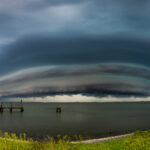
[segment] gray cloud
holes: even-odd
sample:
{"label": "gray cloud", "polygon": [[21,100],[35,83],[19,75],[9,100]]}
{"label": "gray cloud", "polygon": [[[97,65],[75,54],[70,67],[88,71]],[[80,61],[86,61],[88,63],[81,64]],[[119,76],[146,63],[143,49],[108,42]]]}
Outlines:
{"label": "gray cloud", "polygon": [[49,36],[36,36],[38,37],[33,36],[33,37],[24,38],[6,47],[5,50],[1,56],[0,62],[0,66],[2,69],[1,74],[14,71],[19,69],[33,67],[33,66],[54,65],[77,64],[90,64],[107,62],[126,63],[141,64],[146,66],[150,65],[149,59],[150,53],[149,48],[150,50],[150,45],[149,41],[142,41],[137,39],[119,38],[111,38],[113,37],[105,38],[96,37],[94,38],[83,37],[69,38],[49,38]]}
{"label": "gray cloud", "polygon": [[150,96],[150,91],[149,93],[150,88],[149,84],[150,80],[150,70],[147,68],[139,66],[135,66],[124,64],[101,64],[103,65],[92,66],[94,65],[88,66],[74,66],[74,68],[71,66],[65,66],[62,68],[59,67],[55,68],[37,68],[37,70],[28,70],[16,73],[8,76],[3,77],[0,81],[0,94],[1,98],[8,97],[31,97],[44,96],[52,95],[75,94],[92,95],[100,97],[110,95],[115,96],[133,96],[137,97],[142,96]]}
{"label": "gray cloud", "polygon": [[[94,1],[86,0],[60,0],[29,0],[20,2],[19,0],[8,0],[6,1],[2,1],[0,7],[0,13],[1,23],[0,25],[5,24],[7,27],[3,26],[0,31],[1,35],[8,37],[9,36],[13,37],[14,36],[19,38],[21,36],[32,33],[38,33],[44,32],[48,33],[53,36],[57,34],[59,37],[62,33],[67,35],[69,31],[73,36],[75,33],[79,35],[103,35],[101,36],[110,35],[120,35],[131,36],[145,38],[149,38],[149,25],[150,21],[149,17],[150,9],[149,11],[150,2],[147,0],[142,1],[137,1],[109,0],[92,0]],[[6,18],[10,18],[9,20]]]}
{"label": "gray cloud", "polygon": [[[76,93],[100,95],[124,95],[145,96],[149,95],[150,63],[149,59],[150,55],[150,16],[150,1],[148,0],[101,0],[75,0],[28,0],[24,1],[16,0],[9,0],[0,2],[0,78],[0,97],[19,96],[30,96],[56,94]],[[53,69],[43,70],[43,66],[55,67]],[[35,67],[39,69],[34,73]],[[27,68],[27,72],[22,71]],[[18,74],[19,70],[22,73]]]}
{"label": "gray cloud", "polygon": [[41,0],[37,1],[30,1],[26,6],[26,8],[30,10],[30,11],[42,9],[49,7],[58,6],[63,5],[76,4],[86,2],[88,1],[82,0],[75,0],[77,1],[71,0],[60,0],[62,1],[58,0],[46,0],[42,1],[44,0]]}

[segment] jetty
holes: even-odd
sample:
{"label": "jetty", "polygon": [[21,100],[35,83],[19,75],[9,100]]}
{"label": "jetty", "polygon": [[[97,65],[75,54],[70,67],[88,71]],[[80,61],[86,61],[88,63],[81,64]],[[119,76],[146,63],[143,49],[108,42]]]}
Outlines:
{"label": "jetty", "polygon": [[7,111],[13,112],[13,110],[20,110],[20,112],[23,112],[24,110],[23,104],[22,100],[21,100],[19,105],[15,106],[17,105],[13,106],[13,105],[11,102],[9,106],[4,106],[2,103],[0,106],[0,113],[4,112],[4,110],[9,110]]}

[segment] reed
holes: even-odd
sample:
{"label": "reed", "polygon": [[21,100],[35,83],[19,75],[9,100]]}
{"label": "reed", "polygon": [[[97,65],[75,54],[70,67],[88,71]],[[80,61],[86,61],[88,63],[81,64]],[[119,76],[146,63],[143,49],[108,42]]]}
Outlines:
{"label": "reed", "polygon": [[128,137],[121,139],[114,140],[107,142],[95,144],[86,144],[88,145],[82,144],[71,144],[70,138],[67,136],[63,136],[65,137],[58,136],[59,140],[57,141],[56,142],[53,138],[49,138],[47,142],[41,142],[35,141],[31,139],[26,138],[26,134],[20,134],[19,138],[16,134],[13,133],[9,134],[6,132],[0,132],[0,150],[150,150],[150,130],[148,131],[136,131],[133,136]]}

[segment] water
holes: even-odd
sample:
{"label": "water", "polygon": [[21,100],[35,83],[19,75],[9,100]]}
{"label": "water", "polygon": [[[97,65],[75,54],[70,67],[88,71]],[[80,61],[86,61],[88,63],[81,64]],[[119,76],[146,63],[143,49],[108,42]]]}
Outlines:
{"label": "water", "polygon": [[[77,135],[81,135],[85,138],[89,138],[98,137],[108,136],[111,134],[119,134],[134,131],[138,129],[150,129],[150,102],[141,102],[133,103],[24,103],[24,107],[25,111],[22,113],[16,111],[12,113],[6,112],[0,113],[0,130],[4,131],[13,132],[17,133],[24,132],[29,136],[37,139],[38,138],[43,139],[48,136],[54,136],[54,137],[58,134],[66,134],[70,136]],[[62,109],[62,114],[56,114],[56,107],[61,105]]]}

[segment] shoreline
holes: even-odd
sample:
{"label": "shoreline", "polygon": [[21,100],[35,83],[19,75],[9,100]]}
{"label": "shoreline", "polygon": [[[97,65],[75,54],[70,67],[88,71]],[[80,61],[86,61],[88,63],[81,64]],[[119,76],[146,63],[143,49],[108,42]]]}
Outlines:
{"label": "shoreline", "polygon": [[[90,144],[101,143],[114,140],[117,139],[125,138],[126,137],[133,136],[134,134],[134,132],[126,134],[121,134],[119,135],[106,137],[93,139],[84,140],[78,141],[72,141],[72,139],[70,143],[73,144]],[[0,140],[7,140],[11,142],[13,142],[13,139],[9,138],[8,139],[3,137],[0,137]],[[15,142],[22,142],[29,143],[29,139],[26,141],[22,140],[24,141],[22,141],[18,139],[16,139]],[[33,139],[34,142],[45,142],[43,141],[38,141]]]}
{"label": "shoreline", "polygon": [[88,144],[101,143],[113,140],[127,137],[132,136],[134,135],[133,131],[132,133],[118,135],[116,136],[112,136],[101,138],[96,139],[92,139],[80,141],[73,141],[70,143],[75,144]]}
{"label": "shoreline", "polygon": [[[132,135],[135,131],[139,130],[140,131],[146,131],[150,129],[143,129],[145,130],[139,129],[136,130],[134,130],[123,132],[111,132],[107,134],[87,135],[77,134],[73,135],[67,134],[60,134],[51,136],[47,135],[43,136],[29,136],[29,135],[25,133],[28,140],[29,139],[33,139],[34,141],[41,142],[45,142],[49,141],[50,138],[52,138],[56,141],[60,140],[59,139],[59,138],[63,138],[65,136],[69,137],[71,140],[71,141],[75,142],[79,142],[81,138],[84,143],[85,140],[85,142],[98,140],[98,141],[102,139],[102,141],[106,139],[108,139],[113,137],[117,138],[116,137],[127,135]],[[6,131],[0,130],[3,133],[7,132],[9,134],[14,133],[19,137],[20,134],[22,134],[23,136],[24,132],[18,133]]]}
{"label": "shoreline", "polygon": [[[70,139],[71,137],[71,141],[75,142],[79,142],[81,137],[82,141],[88,141],[100,139],[108,139],[112,137],[124,136],[125,135],[131,135],[135,133],[133,132],[139,131],[143,131],[141,132],[146,131],[150,129],[137,129],[135,130],[128,131],[124,132],[126,131],[122,132],[112,132],[107,134],[101,135],[102,134],[97,135],[93,136],[95,135],[85,135],[79,134],[75,135],[61,134],[61,135],[59,134],[61,137],[62,138],[67,135]],[[54,138],[55,141],[58,141],[58,137],[56,136],[48,136],[44,138],[34,137],[29,137],[36,141],[46,142],[49,138]]]}
{"label": "shoreline", "polygon": [[84,141],[73,141],[68,137],[64,137],[62,140],[60,137],[59,141],[56,141],[52,139],[48,140],[50,141],[44,142],[37,141],[30,139],[31,140],[22,137],[18,137],[14,134],[10,135],[6,134],[1,138],[0,139],[0,146],[2,149],[11,150],[18,149],[27,150],[25,149],[32,150],[34,149],[43,150],[51,149],[56,150],[60,149],[67,150],[83,149],[96,150],[101,150],[124,149],[137,149],[135,150],[147,149],[149,148],[150,134],[150,130],[146,130],[148,131],[137,131],[133,133],[126,134],[104,138],[88,140]]}
{"label": "shoreline", "polygon": [[[102,138],[92,139],[86,140],[76,141],[72,141],[69,143],[74,144],[90,144],[101,143],[114,140],[117,139],[125,138],[126,137],[133,136],[134,134],[134,132],[126,134],[124,134],[113,136],[106,137]],[[10,138],[10,140],[8,137],[8,139],[1,137],[0,136],[0,140],[7,140],[11,142],[13,142],[14,140]],[[29,143],[29,141],[23,141],[25,140],[22,141],[18,139],[16,140],[14,141],[16,142],[22,142]],[[35,139],[34,142],[37,142]]]}

